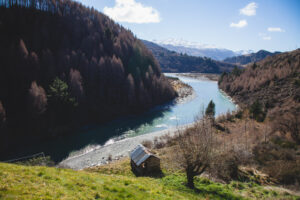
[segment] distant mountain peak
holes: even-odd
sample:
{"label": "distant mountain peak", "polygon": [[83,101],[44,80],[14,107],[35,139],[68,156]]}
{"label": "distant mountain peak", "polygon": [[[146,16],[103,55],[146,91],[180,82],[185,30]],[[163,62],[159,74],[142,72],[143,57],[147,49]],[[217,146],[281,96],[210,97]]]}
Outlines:
{"label": "distant mountain peak", "polygon": [[182,39],[168,38],[170,39],[160,40],[153,40],[151,41],[157,44],[166,45],[168,45],[179,46],[191,48],[202,49],[222,49],[214,45],[206,44],[202,44],[198,42],[189,41]]}
{"label": "distant mountain peak", "polygon": [[206,57],[220,61],[225,59],[225,58],[243,55],[252,53],[255,51],[249,50],[234,51],[224,48],[218,47],[215,45],[206,44],[202,44],[198,42],[193,42],[182,39],[178,39],[170,38],[169,39],[161,40],[152,40],[152,42],[157,44],[169,50],[174,51],[178,53],[181,53],[186,54],[191,56]]}
{"label": "distant mountain peak", "polygon": [[[221,73],[225,71],[228,72],[234,69],[235,65],[217,61],[201,57],[191,56],[178,53],[174,50],[170,50],[162,45],[144,40],[142,40],[149,50],[153,53],[155,57],[159,62],[163,72],[188,72],[211,73]],[[170,44],[166,46],[171,46]]]}

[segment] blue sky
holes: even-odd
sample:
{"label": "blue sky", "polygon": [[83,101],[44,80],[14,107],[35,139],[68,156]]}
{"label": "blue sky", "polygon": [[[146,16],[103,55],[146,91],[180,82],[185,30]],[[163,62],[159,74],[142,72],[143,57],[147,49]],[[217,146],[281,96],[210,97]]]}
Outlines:
{"label": "blue sky", "polygon": [[77,0],[87,6],[92,7],[106,14],[125,27],[130,29],[136,36],[142,39],[163,41],[170,39],[177,39],[204,44],[213,45],[217,47],[235,50],[246,50],[250,49],[256,51],[261,49],[265,49],[271,51],[289,51],[300,47],[300,0],[259,0],[255,1],[233,0],[142,0]]}

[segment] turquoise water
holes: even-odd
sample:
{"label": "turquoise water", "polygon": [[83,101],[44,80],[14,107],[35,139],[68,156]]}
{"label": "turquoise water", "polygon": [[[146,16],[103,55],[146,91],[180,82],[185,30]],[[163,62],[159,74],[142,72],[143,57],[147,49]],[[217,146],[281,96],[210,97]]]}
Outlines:
{"label": "turquoise water", "polygon": [[[22,149],[22,155],[30,155],[39,152],[43,152],[51,157],[54,161],[58,162],[69,156],[70,153],[77,154],[88,151],[110,142],[128,137],[132,137],[137,135],[149,133],[165,129],[179,125],[183,125],[191,123],[194,121],[196,115],[207,106],[210,100],[214,101],[216,105],[216,115],[234,110],[236,107],[218,88],[217,82],[206,80],[200,80],[178,76],[182,81],[192,86],[196,93],[196,97],[188,102],[176,104],[171,103],[157,107],[141,115],[135,116],[129,116],[104,124],[84,127],[76,133],[53,140],[46,141],[37,145],[28,145],[28,147]],[[169,76],[177,76],[173,74],[166,74]]]}
{"label": "turquoise water", "polygon": [[[182,81],[192,86],[196,94],[196,98],[192,99],[193,100],[187,102],[174,105],[166,105],[158,107],[147,113],[141,118],[147,120],[139,126],[134,128],[129,128],[127,131],[125,130],[126,137],[134,136],[138,135],[152,132],[166,129],[175,126],[188,124],[193,122],[196,116],[204,110],[208,104],[210,100],[214,101],[216,105],[216,115],[219,115],[228,111],[232,111],[236,109],[236,107],[229,98],[222,93],[219,89],[216,81],[201,80],[179,76],[172,74],[166,74],[167,76],[178,77]],[[158,117],[151,116],[155,114],[160,111],[160,116]],[[147,118],[154,118],[148,122]]]}

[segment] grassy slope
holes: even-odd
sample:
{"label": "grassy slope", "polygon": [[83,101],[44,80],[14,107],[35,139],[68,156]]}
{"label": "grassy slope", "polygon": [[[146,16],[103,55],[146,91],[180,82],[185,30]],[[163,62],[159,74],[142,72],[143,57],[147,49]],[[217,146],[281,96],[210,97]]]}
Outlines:
{"label": "grassy slope", "polygon": [[119,163],[99,168],[95,168],[88,171],[76,171],[65,169],[42,167],[30,167],[7,164],[0,163],[0,199],[204,199],[208,197],[212,199],[243,199],[241,195],[251,198],[272,198],[297,199],[287,194],[286,194],[264,189],[260,186],[254,184],[233,182],[231,184],[225,185],[211,182],[205,179],[196,179],[196,187],[202,192],[196,192],[193,190],[188,189],[184,186],[185,178],[184,174],[180,173],[165,173],[166,177],[159,179],[142,177],[136,178],[131,172],[129,166],[129,161],[126,160]]}

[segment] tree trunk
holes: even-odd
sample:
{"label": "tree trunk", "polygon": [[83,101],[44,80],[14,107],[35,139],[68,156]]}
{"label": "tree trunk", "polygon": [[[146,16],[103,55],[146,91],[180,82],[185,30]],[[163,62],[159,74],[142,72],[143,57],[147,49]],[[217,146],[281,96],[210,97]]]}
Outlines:
{"label": "tree trunk", "polygon": [[189,188],[194,189],[194,175],[191,173],[187,171],[186,176],[187,174],[187,179],[188,183],[187,184]]}

